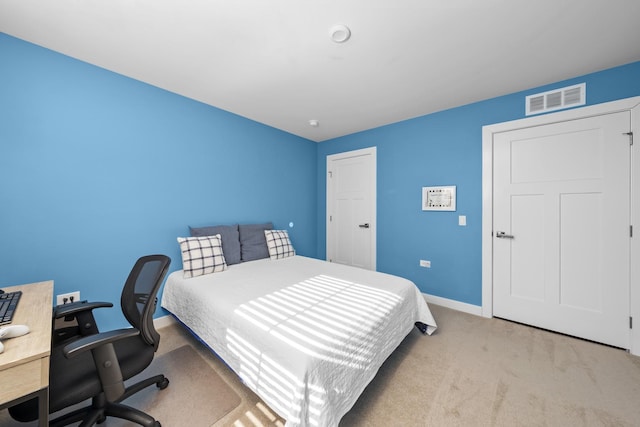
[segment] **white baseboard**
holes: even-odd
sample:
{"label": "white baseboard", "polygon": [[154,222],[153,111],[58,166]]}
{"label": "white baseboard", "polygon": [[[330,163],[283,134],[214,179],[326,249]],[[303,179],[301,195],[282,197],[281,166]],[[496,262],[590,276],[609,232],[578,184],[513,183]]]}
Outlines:
{"label": "white baseboard", "polygon": [[171,315],[164,315],[166,316],[159,317],[154,319],[154,327],[157,329],[167,326],[171,325],[177,322],[175,318]]}
{"label": "white baseboard", "polygon": [[463,312],[479,316],[482,316],[482,307],[445,298],[423,293],[423,295],[427,302],[430,303]]}

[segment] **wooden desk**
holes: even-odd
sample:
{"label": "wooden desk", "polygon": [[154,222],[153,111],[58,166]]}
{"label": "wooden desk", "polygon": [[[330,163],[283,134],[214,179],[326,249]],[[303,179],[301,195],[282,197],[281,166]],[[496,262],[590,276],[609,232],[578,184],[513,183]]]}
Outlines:
{"label": "wooden desk", "polygon": [[25,400],[39,396],[39,426],[48,426],[49,392],[49,362],[51,347],[52,312],[53,290],[53,281],[36,283],[2,288],[6,292],[19,290],[23,292],[12,321],[12,325],[26,325],[30,328],[30,332],[23,336],[4,340],[4,353],[0,354],[0,409],[11,406]]}

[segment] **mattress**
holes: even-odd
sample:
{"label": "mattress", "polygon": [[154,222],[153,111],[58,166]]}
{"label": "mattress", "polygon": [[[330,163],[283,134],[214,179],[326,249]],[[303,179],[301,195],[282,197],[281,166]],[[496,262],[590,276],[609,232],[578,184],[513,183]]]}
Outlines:
{"label": "mattress", "polygon": [[203,341],[272,409],[286,420],[286,426],[337,426],[340,420],[350,409],[386,359],[419,321],[426,326],[425,332],[430,335],[436,328],[436,323],[422,295],[413,282],[400,277],[300,256],[276,260],[264,259],[233,265],[223,272],[185,279],[181,269],[168,275],[160,305],[175,316]]}

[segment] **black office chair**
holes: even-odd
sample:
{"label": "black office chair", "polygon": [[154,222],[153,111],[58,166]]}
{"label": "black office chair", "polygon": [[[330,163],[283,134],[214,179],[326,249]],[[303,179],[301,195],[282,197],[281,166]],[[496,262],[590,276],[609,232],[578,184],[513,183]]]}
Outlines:
{"label": "black office chair", "polygon": [[[57,307],[55,317],[78,318],[78,327],[65,329],[63,334],[54,334],[50,363],[50,414],[91,399],[91,405],[62,415],[51,422],[49,426],[62,426],[81,421],[80,427],[89,426],[102,422],[109,416],[125,419],[143,426],[160,427],[160,423],[148,414],[120,403],[133,394],[153,384],[162,390],[168,386],[169,380],[163,375],[157,375],[125,388],[124,381],[143,371],[152,361],[159,344],[160,337],[154,326],[152,317],[156,307],[158,290],[167,272],[171,259],[163,255],[151,255],[140,258],[135,264],[124,286],[121,297],[121,305],[124,316],[133,327],[100,333],[95,325],[91,311],[96,307],[113,306],[109,303],[75,303]],[[9,408],[10,416],[19,421],[34,421],[38,415],[38,403],[36,398]]]}

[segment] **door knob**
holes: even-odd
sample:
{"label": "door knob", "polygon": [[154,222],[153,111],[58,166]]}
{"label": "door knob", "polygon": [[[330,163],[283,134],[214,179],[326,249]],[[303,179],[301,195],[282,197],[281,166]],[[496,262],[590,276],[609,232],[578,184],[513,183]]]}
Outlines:
{"label": "door knob", "polygon": [[496,234],[496,237],[499,238],[514,239],[514,237],[513,235],[509,235],[502,231],[498,231]]}
{"label": "door knob", "polygon": [[370,227],[369,223],[364,223],[366,224],[360,224],[359,227],[362,228],[370,228]]}

